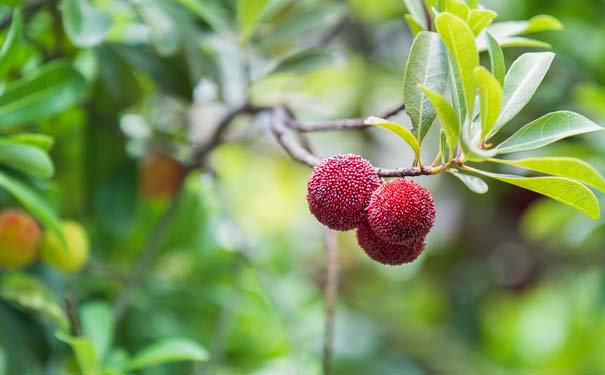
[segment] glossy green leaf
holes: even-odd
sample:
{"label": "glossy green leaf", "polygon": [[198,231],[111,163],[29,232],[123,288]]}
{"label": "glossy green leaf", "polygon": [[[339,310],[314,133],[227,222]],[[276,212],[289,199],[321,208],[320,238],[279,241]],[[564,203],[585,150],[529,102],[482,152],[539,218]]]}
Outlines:
{"label": "glossy green leaf", "polygon": [[556,200],[570,206],[594,219],[600,218],[600,210],[598,201],[593,192],[588,188],[580,183],[568,178],[560,177],[525,177],[487,172],[468,167],[462,169],[479,174],[536,192]]}
{"label": "glossy green leaf", "polygon": [[469,26],[460,18],[448,13],[440,13],[435,20],[436,28],[448,49],[454,64],[452,68],[457,71],[455,86],[460,87],[463,94],[463,101],[458,100],[460,104],[464,104],[464,112],[468,117],[472,116],[476,89],[476,84],[474,76],[474,70],[479,64],[479,58],[475,43],[475,38]]}
{"label": "glossy green leaf", "polygon": [[558,111],[543,116],[535,120],[524,126],[497,147],[498,153],[509,153],[530,150],[539,148],[567,137],[604,129],[585,117],[576,113],[567,111]]}
{"label": "glossy green leaf", "polygon": [[324,49],[308,49],[285,58],[281,61],[272,69],[270,73],[303,73],[326,66],[334,61],[334,57],[332,53]]}
{"label": "glossy green leaf", "polygon": [[41,280],[34,276],[25,273],[17,272],[5,273],[1,280],[0,289],[0,295],[3,299],[23,308],[31,310],[40,314],[51,321],[60,331],[68,331],[69,325],[67,315],[61,307],[55,295]]}
{"label": "glossy green leaf", "polygon": [[64,333],[57,333],[56,337],[60,340],[70,345],[74,353],[82,374],[96,374],[98,358],[96,356],[93,344],[88,338],[71,336]]}
{"label": "glossy green leaf", "polygon": [[412,133],[406,128],[403,125],[383,119],[378,117],[372,116],[365,120],[365,125],[370,125],[377,126],[390,131],[396,134],[406,142],[413,150],[418,160],[420,153],[420,144]]}
{"label": "glossy green leaf", "polygon": [[106,37],[112,25],[112,20],[106,15],[97,10],[88,0],[62,0],[61,6],[63,23],[67,35],[74,45],[81,47],[91,47],[100,44]]}
{"label": "glossy green leaf", "polygon": [[0,139],[0,164],[4,165],[39,178],[50,178],[54,173],[54,167],[52,162],[46,152],[37,147],[21,143],[8,138]]}
{"label": "glossy green leaf", "polygon": [[520,33],[522,34],[533,33],[542,31],[555,30],[563,30],[564,28],[563,24],[557,19],[549,15],[538,15],[531,18],[528,22],[527,27]]}
{"label": "glossy green leaf", "polygon": [[9,30],[0,49],[0,78],[3,78],[12,65],[14,57],[18,51],[21,43],[22,17],[19,9],[14,9],[12,17],[12,22]]}
{"label": "glossy green leaf", "polygon": [[63,242],[64,240],[63,233],[60,226],[58,218],[45,201],[27,186],[18,180],[0,171],[0,187],[5,189],[9,193],[18,201],[49,230],[53,231]]}
{"label": "glossy green leaf", "polygon": [[216,1],[202,0],[176,0],[181,4],[192,12],[209,25],[216,31],[220,33],[227,34],[232,33],[226,13],[222,8],[220,0]]}
{"label": "glossy green leaf", "polygon": [[0,129],[6,129],[15,125],[47,118],[66,109],[79,101],[86,89],[86,82],[79,72],[66,62],[56,61],[45,65],[21,79],[10,83],[0,97]]}
{"label": "glossy green leaf", "polygon": [[51,149],[54,143],[54,138],[50,136],[45,134],[27,133],[22,133],[14,135],[7,137],[11,140],[22,144],[34,146],[45,151],[47,151]]}
{"label": "glossy green leaf", "polygon": [[538,15],[526,21],[510,21],[494,23],[488,28],[489,32],[497,38],[532,33],[541,31],[556,30],[563,30],[563,25],[556,18],[546,15]]}
{"label": "glossy green leaf", "polygon": [[480,147],[481,133],[481,126],[479,121],[474,121],[471,125],[463,128],[461,132],[461,144],[464,155],[463,160],[477,161],[478,162],[486,160],[497,155],[497,149],[485,149]]}
{"label": "glossy green leaf", "polygon": [[537,89],[544,77],[555,55],[550,52],[544,52],[542,53],[526,53],[520,56],[511,66],[504,80],[502,106],[500,115],[488,137],[492,136],[522,110],[529,101]]}
{"label": "glossy green leaf", "polygon": [[80,321],[82,326],[82,330],[85,337],[89,338],[94,348],[97,357],[101,362],[110,350],[113,339],[113,319],[111,310],[107,304],[99,301],[95,301],[87,303],[80,308]]}
{"label": "glossy green leaf", "polygon": [[421,30],[427,30],[428,26],[427,25],[424,8],[423,0],[404,0],[405,5],[410,15],[421,28]]}
{"label": "glossy green leaf", "polygon": [[450,151],[450,159],[452,154],[457,147],[460,135],[460,124],[457,115],[447,99],[441,95],[419,84],[419,89],[427,96],[436,112],[446,136]]}
{"label": "glossy green leaf", "polygon": [[441,93],[445,88],[447,73],[447,60],[445,51],[438,34],[431,32],[421,32],[416,37],[411,48],[404,75],[403,91],[404,101],[406,104],[406,110],[412,120],[413,128],[413,133],[420,144],[429,130],[436,116],[435,110],[426,96],[416,85],[420,84],[436,92]]}
{"label": "glossy green leaf", "polygon": [[485,37],[487,40],[488,52],[490,59],[490,66],[492,75],[497,79],[501,86],[505,85],[504,84],[505,72],[505,64],[504,57],[502,49],[498,43],[493,37],[490,33],[486,32]]}
{"label": "glossy green leaf", "polygon": [[412,36],[415,37],[424,29],[422,27],[411,15],[407,14],[404,17],[406,20],[410,29]]}
{"label": "glossy green leaf", "polygon": [[160,364],[181,361],[205,361],[209,359],[209,354],[205,349],[195,342],[181,338],[176,338],[172,339],[164,339],[144,349],[132,358],[127,367],[129,371]]}
{"label": "glossy green leaf", "polygon": [[475,78],[479,89],[481,128],[481,139],[485,139],[495,124],[500,112],[502,101],[502,89],[497,79],[484,67],[480,66],[475,69]]}
{"label": "glossy green leaf", "polygon": [[455,169],[449,169],[448,172],[456,177],[462,182],[472,191],[478,194],[482,194],[486,193],[489,189],[488,185],[481,179],[477,177],[462,173]]}
{"label": "glossy green leaf", "polygon": [[479,35],[485,28],[491,24],[493,20],[497,17],[497,13],[493,11],[485,9],[473,9],[470,13],[469,22],[468,20],[469,25],[475,36]]}
{"label": "glossy green leaf", "polygon": [[499,38],[498,41],[501,47],[522,47],[541,48],[550,49],[551,45],[545,42],[533,39],[521,37],[507,37],[505,38]]}
{"label": "glossy green leaf", "polygon": [[252,34],[260,19],[264,9],[269,0],[238,0],[237,5],[237,16],[242,40],[247,41]]}
{"label": "glossy green leaf", "polygon": [[444,11],[452,14],[460,18],[466,22],[468,22],[470,17],[471,10],[464,2],[457,0],[441,0],[444,1]]}
{"label": "glossy green leaf", "polygon": [[516,160],[512,160],[490,159],[491,162],[502,164],[515,166],[539,172],[557,176],[570,178],[584,183],[593,186],[601,191],[605,192],[605,178],[592,166],[584,161],[578,159],[567,157],[535,157]]}

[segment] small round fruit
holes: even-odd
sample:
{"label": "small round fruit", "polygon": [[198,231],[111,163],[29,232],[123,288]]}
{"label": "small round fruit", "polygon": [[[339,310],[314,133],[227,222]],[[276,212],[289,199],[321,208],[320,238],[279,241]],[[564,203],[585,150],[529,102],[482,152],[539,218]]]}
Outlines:
{"label": "small round fruit", "polygon": [[7,209],[0,212],[0,268],[18,268],[26,266],[35,261],[38,256],[38,251],[41,235],[41,230],[37,222],[29,215],[21,210],[11,209]]}
{"label": "small round fruit", "polygon": [[372,165],[360,156],[351,154],[337,155],[323,160],[316,165],[307,184],[307,199],[310,211],[321,223],[334,230],[347,230],[354,229],[365,220],[366,216],[365,210],[372,194],[380,185],[380,179]]}
{"label": "small round fruit", "polygon": [[143,198],[149,200],[159,200],[171,198],[179,188],[183,181],[185,174],[185,168],[183,164],[169,156],[158,152],[151,152],[142,159],[139,168],[139,179],[140,193]]}
{"label": "small round fruit", "polygon": [[399,178],[390,181],[382,185],[373,193],[368,206],[368,221],[374,233],[385,241],[396,243],[402,243],[411,239],[425,237],[433,226],[435,218],[435,208],[433,199],[429,191],[411,180]]}
{"label": "small round fruit", "polygon": [[425,247],[424,237],[412,239],[400,244],[393,243],[383,240],[374,233],[368,223],[362,223],[357,230],[357,239],[360,246],[370,258],[380,263],[387,265],[399,265],[412,262],[421,254]]}
{"label": "small round fruit", "polygon": [[89,240],[86,232],[82,225],[73,221],[65,221],[61,224],[67,246],[63,245],[58,237],[54,232],[46,231],[45,235],[42,241],[41,252],[42,250],[42,259],[47,263],[64,272],[69,273],[79,271],[85,264],[87,260],[89,252]]}

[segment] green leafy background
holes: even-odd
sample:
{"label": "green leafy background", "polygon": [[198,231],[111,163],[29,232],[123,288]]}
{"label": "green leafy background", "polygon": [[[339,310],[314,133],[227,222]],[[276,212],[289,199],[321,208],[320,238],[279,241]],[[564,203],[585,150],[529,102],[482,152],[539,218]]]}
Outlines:
{"label": "green leafy background", "polygon": [[[147,149],[160,150],[184,161],[226,109],[242,103],[247,94],[256,104],[290,103],[303,121],[370,116],[399,104],[406,94],[426,104],[433,101],[417,87],[418,83],[441,95],[444,89],[421,80],[406,88],[401,84],[414,34],[423,26],[424,19],[410,31],[403,16],[407,0],[298,1],[279,0],[67,1],[51,2],[28,17],[16,11],[13,22],[0,31],[0,40],[15,47],[0,49],[0,206],[26,206],[48,230],[55,230],[58,217],[80,220],[91,234],[92,254],[89,266],[79,274],[65,275],[40,262],[20,273],[0,272],[0,374],[180,374],[319,373],[321,367],[323,231],[305,206],[305,183],[310,171],[287,158],[259,124],[243,120],[230,136],[238,141],[221,147],[209,159],[214,173],[190,174],[157,258],[152,261],[122,321],[114,322],[109,311],[123,286],[120,275],[128,275],[153,226],[169,202],[148,202],[139,195],[137,168]],[[600,208],[604,212],[603,183],[589,167],[562,164],[561,157],[589,162],[603,175],[605,132],[599,131],[515,154],[517,166],[488,162],[480,164],[483,176],[464,170],[418,179],[435,197],[438,217],[424,254],[410,266],[391,268],[372,263],[358,247],[352,233],[339,234],[341,274],[336,320],[334,372],[351,374],[514,373],[548,374],[603,373],[605,338],[605,220],[594,220],[566,205],[501,181],[511,175],[558,170],[562,183],[576,179],[594,187]],[[531,101],[488,142],[521,145],[511,136],[518,129],[552,111],[572,111],[605,125],[605,41],[601,1],[488,0],[481,3],[498,12],[498,21],[526,20],[541,14],[551,14],[564,24],[564,31],[540,31],[555,22],[543,16],[491,31],[496,40],[509,45],[534,44],[533,53],[544,53],[547,42],[557,56]],[[313,134],[309,137],[320,155],[358,152],[382,167],[410,166],[416,157],[407,144],[379,128],[360,131]],[[64,296],[76,302],[84,336],[76,337],[69,332]],[[427,161],[440,150],[438,125],[432,127],[423,139],[421,155]],[[0,5],[0,19],[6,19],[18,5],[25,9],[35,1],[15,0]],[[507,69],[527,48],[504,48]],[[444,143],[473,138],[456,132],[453,125],[444,136]],[[503,108],[510,94],[501,72],[494,77],[503,87]],[[317,44],[340,28],[327,49]],[[475,66],[470,66],[463,79],[475,83]],[[481,65],[491,67],[488,53],[481,54]],[[394,118],[411,130],[407,116]],[[444,113],[452,124],[463,119]],[[487,42],[482,48],[497,54]]]}

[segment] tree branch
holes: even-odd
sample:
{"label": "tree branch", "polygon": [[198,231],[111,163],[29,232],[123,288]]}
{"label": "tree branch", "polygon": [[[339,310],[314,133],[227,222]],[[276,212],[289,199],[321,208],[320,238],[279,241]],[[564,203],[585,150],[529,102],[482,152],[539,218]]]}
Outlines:
{"label": "tree branch", "polygon": [[336,232],[326,228],[325,231],[325,269],[324,292],[325,314],[326,315],[325,324],[323,350],[323,375],[330,375],[332,372],[332,364],[334,337],[335,315],[335,311],[338,289],[338,275],[339,271],[338,260],[338,244]]}
{"label": "tree branch", "polygon": [[[292,116],[288,119],[289,123],[289,126],[300,132],[332,131],[339,130],[362,128],[369,127],[364,122],[366,118],[362,118],[339,120],[310,124],[305,124],[300,122]],[[404,103],[381,114],[377,117],[386,118],[391,117],[403,111],[405,107]]]}

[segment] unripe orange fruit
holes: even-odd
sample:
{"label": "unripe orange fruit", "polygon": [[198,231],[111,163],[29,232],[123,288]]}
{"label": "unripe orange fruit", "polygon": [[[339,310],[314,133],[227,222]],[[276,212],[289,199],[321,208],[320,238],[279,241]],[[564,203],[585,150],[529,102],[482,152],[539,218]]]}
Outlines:
{"label": "unripe orange fruit", "polygon": [[31,216],[21,210],[7,209],[0,212],[0,267],[5,268],[18,268],[26,266],[32,263],[38,257],[38,247],[40,242],[41,232],[39,225]]}
{"label": "unripe orange fruit", "polygon": [[61,224],[66,243],[66,247],[54,232],[47,231],[42,241],[41,251],[43,260],[47,263],[64,272],[75,272],[80,270],[85,264],[88,258],[89,250],[89,241],[88,236],[83,226],[76,222],[72,221],[65,221]]}
{"label": "unripe orange fruit", "polygon": [[161,153],[153,152],[144,157],[139,167],[139,180],[140,192],[143,198],[148,200],[161,199],[167,199],[172,197],[179,188],[185,175],[185,169],[183,164],[169,156]]}

